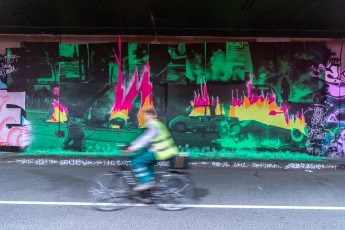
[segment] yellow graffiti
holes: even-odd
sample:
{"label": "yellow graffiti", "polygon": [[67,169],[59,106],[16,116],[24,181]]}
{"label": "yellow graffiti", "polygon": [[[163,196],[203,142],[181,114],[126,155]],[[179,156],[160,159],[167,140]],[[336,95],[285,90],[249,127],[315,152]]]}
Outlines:
{"label": "yellow graffiti", "polygon": [[123,110],[116,111],[112,111],[110,115],[110,120],[112,120],[116,118],[121,118],[125,120],[128,120],[129,118],[128,114],[128,110],[127,109],[123,109]]}
{"label": "yellow graffiti", "polygon": [[53,117],[52,119],[47,120],[47,122],[61,122],[63,123],[68,120],[67,115],[68,114],[64,111],[61,111],[59,108],[59,106],[54,106],[54,110]]}
{"label": "yellow graffiti", "polygon": [[306,124],[304,116],[299,117],[295,117],[291,119],[287,118],[282,109],[277,106],[275,101],[269,103],[268,98],[262,99],[258,99],[255,103],[251,104],[249,98],[245,96],[243,102],[240,106],[230,106],[229,115],[231,117],[235,117],[242,121],[243,120],[252,120],[260,122],[265,124],[282,128],[290,130],[297,129],[305,135],[305,130]]}
{"label": "yellow graffiti", "polygon": [[[202,106],[194,107],[194,102],[190,101],[190,103],[193,108],[193,109],[189,115],[190,116],[194,117],[205,116],[211,116],[210,110],[210,106],[206,106],[200,107]],[[223,107],[222,107],[220,103],[216,103],[215,108],[215,115],[225,115],[225,111]]]}
{"label": "yellow graffiti", "polygon": [[148,95],[145,99],[143,105],[142,105],[138,114],[138,117],[139,125],[142,129],[143,128],[145,127],[144,112],[146,110],[150,108],[154,108],[153,105],[151,98],[150,100],[150,95]]}

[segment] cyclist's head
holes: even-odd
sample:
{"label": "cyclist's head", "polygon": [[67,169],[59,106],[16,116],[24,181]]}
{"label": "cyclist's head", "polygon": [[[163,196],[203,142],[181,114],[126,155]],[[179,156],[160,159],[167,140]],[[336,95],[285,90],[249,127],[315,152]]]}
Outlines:
{"label": "cyclist's head", "polygon": [[144,111],[144,117],[145,121],[151,120],[153,119],[157,119],[157,115],[155,110],[152,108],[150,108]]}

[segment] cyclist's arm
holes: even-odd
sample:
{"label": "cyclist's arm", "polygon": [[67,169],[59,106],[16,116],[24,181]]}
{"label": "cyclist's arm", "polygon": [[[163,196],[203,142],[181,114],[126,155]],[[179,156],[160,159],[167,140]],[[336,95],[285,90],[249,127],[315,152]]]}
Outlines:
{"label": "cyclist's arm", "polygon": [[132,151],[136,151],[142,148],[144,148],[150,145],[150,140],[156,137],[159,133],[159,128],[155,125],[150,125],[144,132],[144,133],[131,143],[128,149]]}

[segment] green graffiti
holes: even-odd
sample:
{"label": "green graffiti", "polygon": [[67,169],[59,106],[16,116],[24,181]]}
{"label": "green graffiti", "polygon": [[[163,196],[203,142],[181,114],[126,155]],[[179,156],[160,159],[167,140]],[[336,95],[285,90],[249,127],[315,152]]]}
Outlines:
{"label": "green graffiti", "polygon": [[148,60],[149,59],[148,50],[148,44],[129,43],[128,46],[128,57],[129,73],[132,74],[136,69],[141,68],[143,67]]}
{"label": "green graffiti", "polygon": [[195,56],[191,59],[187,59],[186,62],[186,76],[190,81],[191,82],[195,82],[198,84],[203,84],[205,80],[205,74],[204,67],[202,63],[202,59],[203,59],[201,54],[195,53]]}
{"label": "green graffiti", "polygon": [[309,75],[307,73],[302,75],[298,78],[298,79],[291,84],[291,91],[289,99],[289,101],[294,102],[312,102],[312,95],[313,91],[316,91],[318,87],[311,83]]}
{"label": "green graffiti", "polygon": [[226,43],[226,76],[228,76],[226,80],[232,80],[239,81],[237,80],[243,81],[244,79],[245,72],[249,72],[249,73],[253,72],[253,69],[251,57],[248,43],[244,42],[230,42]]}
{"label": "green graffiti", "polygon": [[[253,66],[250,52],[249,48],[249,44],[244,42],[227,42],[223,49],[218,48],[211,51],[207,51],[207,45],[205,42],[203,49],[203,54],[201,53],[201,49],[192,53],[187,59],[186,64],[186,75],[189,80],[198,84],[202,84],[204,80],[209,81],[219,81],[223,82],[230,81],[243,81],[245,77],[245,73],[253,73]],[[211,49],[213,45],[209,45]],[[209,56],[208,60],[205,59]]]}
{"label": "green graffiti", "polygon": [[59,53],[60,57],[63,57],[75,59],[79,57],[79,49],[78,45],[74,44],[60,44],[59,47]]}
{"label": "green graffiti", "polygon": [[60,74],[66,76],[66,78],[79,78],[79,61],[75,61],[73,62],[60,62]]}
{"label": "green graffiti", "polygon": [[118,65],[114,62],[110,62],[109,65],[109,74],[110,82],[113,83],[117,83],[118,81]]}
{"label": "green graffiti", "polygon": [[229,76],[226,75],[227,64],[226,61],[226,57],[224,52],[220,50],[218,50],[214,52],[210,60],[210,71],[208,71],[206,75],[206,79],[207,81],[211,81],[216,80],[225,81],[229,79]]}
{"label": "green graffiti", "polygon": [[293,128],[291,131],[291,135],[292,139],[296,142],[301,142],[304,138],[304,134],[297,129]]}

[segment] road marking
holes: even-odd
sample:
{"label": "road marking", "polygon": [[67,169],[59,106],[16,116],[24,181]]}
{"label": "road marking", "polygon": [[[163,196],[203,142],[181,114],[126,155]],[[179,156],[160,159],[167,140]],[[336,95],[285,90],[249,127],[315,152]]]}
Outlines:
{"label": "road marking", "polygon": [[324,206],[275,206],[257,205],[187,205],[188,207],[201,208],[210,208],[229,209],[285,209],[294,210],[292,209],[299,210],[344,210],[345,212],[345,207]]}
{"label": "road marking", "polygon": [[[212,205],[203,204],[205,205],[199,204],[201,205],[193,204],[187,204],[183,207],[192,208],[207,208],[230,209],[274,209],[297,210],[334,210],[345,211],[345,207],[327,206],[278,206],[256,205]],[[51,202],[29,201],[0,201],[0,204],[7,205],[45,205],[68,206],[91,206],[96,204],[89,202]],[[152,205],[141,204],[131,203],[123,203],[122,206],[140,207],[145,206],[154,206]],[[96,205],[102,205],[106,206],[113,205],[117,205],[112,203],[100,203]]]}

